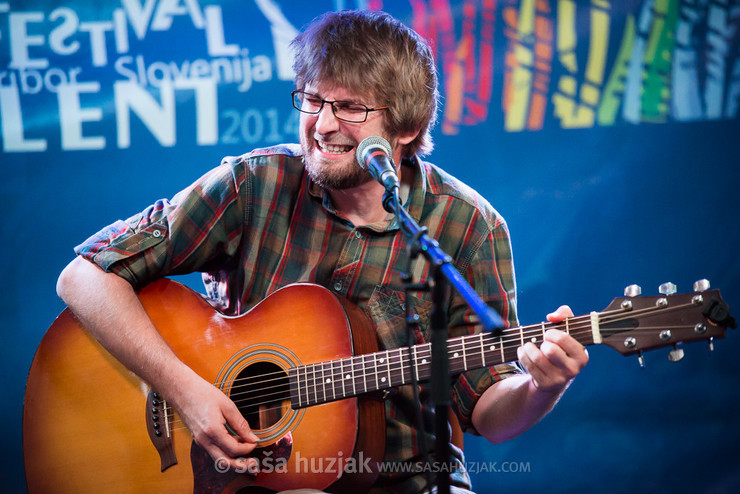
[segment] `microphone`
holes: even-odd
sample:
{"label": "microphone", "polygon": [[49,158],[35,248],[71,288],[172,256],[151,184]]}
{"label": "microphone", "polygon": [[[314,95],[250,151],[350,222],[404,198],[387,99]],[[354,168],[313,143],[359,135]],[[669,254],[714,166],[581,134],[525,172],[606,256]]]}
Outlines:
{"label": "microphone", "polygon": [[382,185],[388,191],[399,188],[399,181],[398,176],[392,161],[392,149],[389,143],[384,138],[376,136],[371,136],[362,140],[357,149],[356,154],[356,158],[361,167],[372,175],[374,179]]}

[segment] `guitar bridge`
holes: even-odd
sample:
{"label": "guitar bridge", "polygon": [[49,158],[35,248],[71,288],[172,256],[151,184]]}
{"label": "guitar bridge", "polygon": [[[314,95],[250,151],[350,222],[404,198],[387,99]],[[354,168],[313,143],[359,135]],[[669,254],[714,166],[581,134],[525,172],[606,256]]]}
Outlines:
{"label": "guitar bridge", "polygon": [[150,389],[146,402],[146,426],[150,439],[157,450],[159,454],[161,463],[161,472],[178,463],[177,462],[172,440],[169,410],[165,401],[154,391]]}

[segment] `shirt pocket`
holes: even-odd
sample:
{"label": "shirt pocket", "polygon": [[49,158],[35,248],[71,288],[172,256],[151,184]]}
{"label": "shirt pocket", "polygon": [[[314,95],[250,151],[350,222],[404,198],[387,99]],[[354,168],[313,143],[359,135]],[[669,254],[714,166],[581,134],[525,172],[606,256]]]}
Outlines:
{"label": "shirt pocket", "polygon": [[[385,286],[376,286],[368,302],[366,310],[367,314],[373,322],[380,341],[386,349],[402,347],[408,344],[406,324],[406,299],[403,291],[393,290]],[[409,302],[412,306],[412,313],[419,315],[419,324],[413,335],[415,345],[429,340],[429,317],[432,307],[432,302],[414,295],[409,295]]]}

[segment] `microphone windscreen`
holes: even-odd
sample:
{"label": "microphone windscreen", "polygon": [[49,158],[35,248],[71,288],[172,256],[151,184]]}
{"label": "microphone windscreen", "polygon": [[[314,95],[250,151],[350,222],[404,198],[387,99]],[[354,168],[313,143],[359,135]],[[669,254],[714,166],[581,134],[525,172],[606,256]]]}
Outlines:
{"label": "microphone windscreen", "polygon": [[362,140],[358,147],[357,146],[356,157],[357,161],[363,169],[367,169],[367,161],[365,157],[367,151],[374,147],[380,147],[387,155],[390,159],[392,156],[392,149],[388,141],[381,137],[377,136],[371,136]]}

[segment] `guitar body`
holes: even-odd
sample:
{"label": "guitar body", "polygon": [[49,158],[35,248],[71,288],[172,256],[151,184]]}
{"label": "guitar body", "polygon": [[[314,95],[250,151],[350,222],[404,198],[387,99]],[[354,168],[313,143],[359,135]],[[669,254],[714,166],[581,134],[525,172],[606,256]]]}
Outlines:
{"label": "guitar body", "polygon": [[[267,406],[256,400],[242,410],[260,441],[262,472],[255,478],[245,473],[219,472],[210,458],[193,444],[192,437],[179,419],[145,384],[104,350],[67,309],[60,315],[43,338],[30,369],[25,398],[23,426],[24,456],[29,493],[136,492],[232,492],[244,486],[255,485],[275,490],[305,487],[339,490],[375,480],[372,473],[350,477],[328,467],[328,459],[371,458],[380,462],[384,449],[385,426],[382,402],[368,398],[351,398],[295,410],[290,408],[284,391]],[[280,289],[243,316],[231,318],[220,315],[196,293],[175,282],[163,279],[143,289],[139,297],[158,329],[177,355],[201,376],[220,388],[239,404],[237,397],[245,391],[240,385],[263,374],[280,377],[285,384],[291,367],[376,351],[375,334],[362,312],[317,285],[299,284]],[[321,473],[310,463],[311,459],[326,459]],[[249,389],[251,399],[262,388]],[[155,436],[154,423],[164,435]]]}

